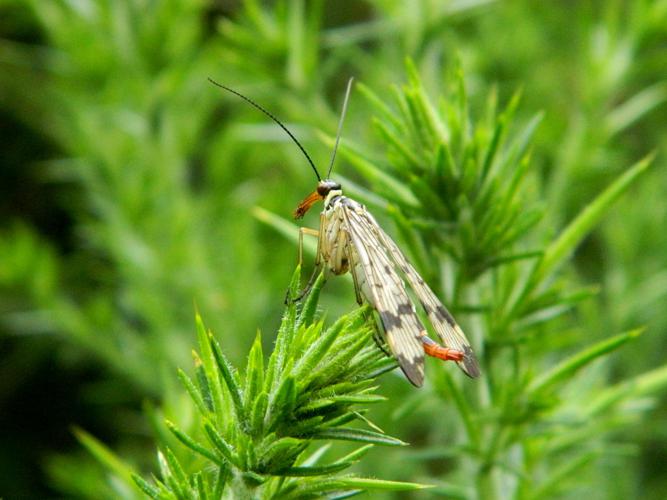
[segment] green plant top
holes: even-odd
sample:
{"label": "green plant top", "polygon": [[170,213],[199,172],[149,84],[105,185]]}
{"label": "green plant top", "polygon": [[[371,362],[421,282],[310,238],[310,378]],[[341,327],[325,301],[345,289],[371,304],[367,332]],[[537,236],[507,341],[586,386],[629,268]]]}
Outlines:
{"label": "green plant top", "polygon": [[[161,477],[152,484],[135,475],[134,480],[146,494],[155,499],[264,498],[309,498],[323,494],[345,495],[364,490],[409,490],[425,487],[417,484],[388,481],[338,474],[352,465],[375,445],[400,446],[406,444],[379,431],[349,426],[356,421],[375,427],[362,415],[366,412],[356,406],[380,402],[385,398],[374,393],[376,377],[396,367],[395,360],[386,357],[372,342],[372,328],[367,321],[369,311],[364,306],[342,317],[329,327],[315,317],[316,307],[323,280],[321,275],[301,304],[292,303],[287,306],[272,353],[265,366],[260,334],[256,338],[249,354],[245,373],[241,377],[226,358],[219,344],[197,314],[197,329],[200,352],[195,354],[195,377],[191,378],[180,370],[179,376],[198,411],[199,424],[194,432],[186,433],[170,422],[166,424],[180,443],[200,457],[191,470],[183,466],[172,449],[164,443],[159,454]],[[320,462],[329,445],[315,446],[316,442],[334,440],[362,443],[360,447],[343,457],[326,464]],[[300,271],[297,267],[289,291],[295,295],[298,291]]]}

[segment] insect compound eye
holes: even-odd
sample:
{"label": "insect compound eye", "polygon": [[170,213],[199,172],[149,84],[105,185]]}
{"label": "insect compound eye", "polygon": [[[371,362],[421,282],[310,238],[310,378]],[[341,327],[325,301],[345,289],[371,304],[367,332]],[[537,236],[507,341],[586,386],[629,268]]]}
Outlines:
{"label": "insect compound eye", "polygon": [[339,183],[329,180],[324,180],[318,184],[317,191],[320,196],[325,197],[328,195],[331,190],[341,190],[341,186]]}

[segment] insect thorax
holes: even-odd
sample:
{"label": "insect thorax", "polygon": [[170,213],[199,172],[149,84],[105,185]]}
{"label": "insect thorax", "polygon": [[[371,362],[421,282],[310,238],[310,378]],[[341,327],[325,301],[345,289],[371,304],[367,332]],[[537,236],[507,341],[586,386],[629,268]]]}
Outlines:
{"label": "insect thorax", "polygon": [[345,200],[348,198],[342,196],[342,189],[331,189],[326,195],[324,199],[324,211],[330,210],[334,208],[334,206],[343,202]]}

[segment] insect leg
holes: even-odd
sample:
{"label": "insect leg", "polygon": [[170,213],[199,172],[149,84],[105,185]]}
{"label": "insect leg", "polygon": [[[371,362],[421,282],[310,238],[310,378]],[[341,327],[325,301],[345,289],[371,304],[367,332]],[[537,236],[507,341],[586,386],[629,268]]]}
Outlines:
{"label": "insect leg", "polygon": [[[378,348],[388,357],[392,357],[392,354],[387,349],[385,340],[381,334],[379,325],[375,317],[372,315],[365,314],[366,321],[371,321],[373,325],[373,339]],[[357,275],[357,270],[354,259],[352,259],[352,264],[350,270],[353,280],[357,304],[362,305],[364,302],[364,298],[361,291],[361,286],[359,282],[359,278]]]}
{"label": "insect leg", "polygon": [[393,357],[393,354],[387,349],[387,345],[385,340],[380,333],[377,327],[374,329],[373,339],[378,348],[388,357]]}
{"label": "insect leg", "polygon": [[[293,302],[297,302],[301,300],[305,295],[307,295],[310,290],[315,282],[321,271],[321,264],[317,263],[306,285],[298,295],[298,296],[293,299],[289,298],[289,289],[288,292],[288,297],[286,297],[286,304]],[[325,278],[326,280],[326,273]]]}
{"label": "insect leg", "polygon": [[372,321],[373,329],[373,333],[372,337],[377,347],[388,357],[393,357],[393,355],[387,348],[387,343],[380,330],[380,326],[375,316],[373,315],[369,316],[365,314],[367,321]]}
{"label": "insect leg", "polygon": [[312,236],[318,237],[318,254],[316,260],[319,260],[319,235],[320,235],[319,231],[309,228],[303,227],[299,228],[298,253],[298,263],[300,266],[303,265],[303,235],[306,234]]}
{"label": "insect leg", "polygon": [[285,299],[285,304],[287,304],[300,301],[310,290],[321,270],[321,262],[322,228],[323,226],[322,221],[323,215],[320,215],[320,229],[316,230],[309,228],[300,227],[299,229],[298,262],[301,266],[303,262],[303,235],[305,234],[318,237],[318,241],[316,257],[314,270],[305,287],[294,299],[291,298],[288,290]]}

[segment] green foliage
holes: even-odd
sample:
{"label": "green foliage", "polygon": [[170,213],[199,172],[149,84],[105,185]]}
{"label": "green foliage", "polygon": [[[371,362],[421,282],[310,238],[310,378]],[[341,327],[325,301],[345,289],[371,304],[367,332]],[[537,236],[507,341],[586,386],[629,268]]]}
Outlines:
{"label": "green foliage", "polygon": [[[0,390],[2,420],[0,492],[7,497],[143,498],[131,477],[134,471],[158,471],[160,480],[142,482],[148,491],[198,495],[225,482],[212,471],[234,470],[224,491],[264,480],[257,488],[307,479],[325,490],[366,489],[366,482],[333,470],[351,461],[360,476],[437,485],[426,493],[464,498],[543,497],[663,498],[667,483],[664,462],[665,371],[667,206],[664,200],[666,2],[451,2],[374,0],[348,3],[290,0],[210,3],[197,0],[38,2],[34,0],[0,1],[0,121],[4,161],[0,174],[0,333],[4,345]],[[285,218],[314,183],[313,174],[285,135],[253,109],[207,84],[208,76],[242,91],[286,121],[320,166],[328,159],[344,85],[350,75],[356,79],[335,174],[347,194],[365,203],[453,312],[481,356],[483,378],[465,381],[449,367],[429,362],[426,387],[416,392],[399,377],[385,376],[377,391],[302,402],[309,411],[328,415],[381,395],[389,399],[363,415],[411,446],[386,448],[380,462],[340,441],[366,433],[332,425],[317,434],[331,461],[311,444],[289,467],[334,475],[281,479],[245,465],[261,464],[247,443],[263,438],[266,414],[294,417],[299,400],[299,379],[331,361],[317,384],[348,368],[343,361],[356,344],[337,350],[347,330],[335,331],[316,320],[316,301],[294,313],[292,336],[308,345],[298,353],[279,341],[273,351],[295,356],[291,365],[266,360],[262,353],[274,338],[251,338],[254,330],[278,331],[285,286],[295,258],[296,226]],[[330,279],[322,303],[332,323],[354,319],[352,283]],[[191,373],[176,372],[190,363],[192,302],[222,342],[222,350],[206,335]],[[288,441],[284,457],[297,453],[299,443]],[[162,452],[155,465],[156,441]],[[316,213],[305,224],[316,226]]]}
{"label": "green foliage", "polygon": [[[516,95],[498,117],[495,112],[497,98],[492,93],[484,122],[471,124],[462,73],[456,77],[457,92],[451,99],[442,99],[437,107],[430,103],[413,64],[408,63],[409,81],[402,91],[394,90],[395,111],[385,104],[367,87],[361,88],[372,103],[377,116],[372,122],[386,146],[387,161],[363,163],[363,155],[350,150],[348,156],[353,164],[365,166],[364,174],[376,178],[381,176],[384,184],[377,189],[391,204],[390,212],[419,267],[435,278],[436,253],[446,250],[457,263],[457,271],[463,279],[473,280],[490,268],[508,261],[533,256],[508,254],[508,250],[540,220],[540,210],[527,209],[520,195],[529,162],[526,150],[540,117],[533,118],[516,137],[506,140],[506,129],[512,120],[518,101]],[[444,229],[442,221],[451,221],[456,224],[456,239],[445,237],[453,231]],[[398,194],[389,186],[406,186],[410,193],[410,204],[406,194]],[[410,223],[415,219],[419,221],[419,227]]]}
{"label": "green foliage", "polygon": [[[325,329],[321,320],[315,320],[314,311],[323,282],[321,275],[300,308],[292,301],[284,314],[274,349],[265,368],[260,335],[257,336],[249,355],[242,383],[234,368],[224,355],[221,347],[197,315],[197,330],[200,353],[195,355],[195,376],[193,380],[181,371],[179,376],[198,411],[196,428],[205,438],[204,442],[167,421],[169,429],[181,444],[202,458],[189,472],[165,441],[159,454],[160,478],[152,484],[135,475],[136,484],[151,498],[237,498],[311,498],[315,495],[334,493],[339,496],[372,489],[401,491],[422,488],[419,484],[369,479],[337,474],[357,462],[374,445],[397,446],[406,444],[376,431],[347,427],[354,420],[367,421],[355,406],[380,402],[386,398],[374,394],[374,377],[395,367],[395,362],[385,356],[371,343],[372,329],[366,319],[369,313],[365,307],[340,318],[331,326]],[[307,453],[310,444],[321,440],[336,440],[365,443],[360,447],[334,462],[322,464],[321,459],[328,445]],[[297,268],[290,293],[297,294],[300,274]]]}

